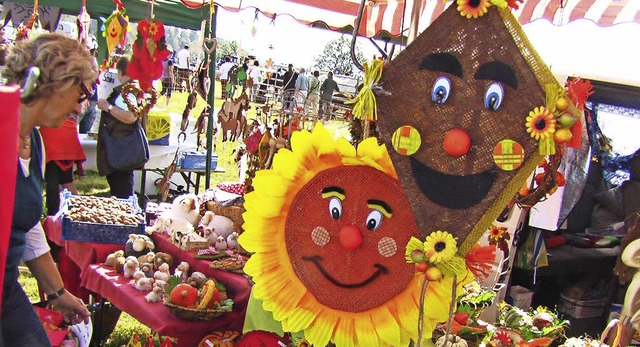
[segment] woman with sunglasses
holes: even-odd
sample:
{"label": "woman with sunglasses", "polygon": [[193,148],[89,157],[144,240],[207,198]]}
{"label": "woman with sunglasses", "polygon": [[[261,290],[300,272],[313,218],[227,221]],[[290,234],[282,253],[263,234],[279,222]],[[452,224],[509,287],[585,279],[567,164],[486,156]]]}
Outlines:
{"label": "woman with sunglasses", "polygon": [[18,264],[23,259],[51,304],[64,313],[66,320],[75,325],[91,315],[82,301],[65,290],[61,277],[48,249],[43,230],[28,232],[38,225],[43,211],[43,146],[37,127],[59,127],[67,118],[69,114],[79,115],[81,110],[78,101],[86,96],[86,88],[97,76],[97,67],[92,64],[88,50],[76,41],[59,34],[48,33],[23,41],[17,42],[10,50],[3,73],[6,83],[23,86],[18,147],[18,167],[15,188],[15,199],[9,245],[7,255],[3,287],[0,346],[49,346],[50,342],[44,329],[29,300],[18,282]]}
{"label": "woman with sunglasses", "polygon": [[[105,99],[102,98],[97,100],[97,107],[102,111],[98,131],[97,156],[97,165],[98,171],[101,176],[106,176],[111,191],[111,195],[119,198],[126,199],[134,193],[133,186],[133,170],[116,170],[110,166],[107,160],[105,143],[101,140],[105,131],[116,137],[130,134],[135,130],[136,115],[128,109],[122,94],[122,87],[133,80],[129,77],[126,72],[129,62],[128,57],[120,57],[116,64],[117,76],[121,84],[115,87],[109,96]],[[131,104],[137,104],[137,100],[131,100]]]}

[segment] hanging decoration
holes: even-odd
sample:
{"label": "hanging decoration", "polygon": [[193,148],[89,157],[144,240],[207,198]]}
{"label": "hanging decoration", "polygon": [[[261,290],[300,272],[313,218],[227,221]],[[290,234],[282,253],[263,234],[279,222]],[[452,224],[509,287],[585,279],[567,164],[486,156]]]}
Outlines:
{"label": "hanging decoration", "polygon": [[83,45],[89,47],[90,42],[89,31],[91,18],[86,9],[86,0],[83,0],[80,12],[77,17],[78,37],[78,41]]}
{"label": "hanging decoration", "polygon": [[127,68],[127,74],[138,81],[142,90],[149,91],[153,89],[152,82],[162,77],[164,71],[163,62],[168,56],[169,52],[166,45],[164,23],[154,20],[153,9],[153,1],[150,2],[150,17],[148,20],[144,19],[139,22],[137,28],[138,32],[136,40],[133,45],[133,55],[130,63]]}
{"label": "hanging decoration", "polygon": [[101,29],[102,31],[102,36],[106,38],[107,48],[109,55],[113,52],[117,44],[124,48],[126,41],[127,32],[131,30],[129,23],[129,17],[125,14],[126,10],[121,0],[113,0],[117,7],[108,18],[100,17],[103,22]]}
{"label": "hanging decoration", "polygon": [[26,24],[24,22],[19,25],[16,32],[15,41],[18,41],[26,39],[35,37],[46,31],[43,29],[39,19],[38,4],[38,0],[35,0],[32,14]]}

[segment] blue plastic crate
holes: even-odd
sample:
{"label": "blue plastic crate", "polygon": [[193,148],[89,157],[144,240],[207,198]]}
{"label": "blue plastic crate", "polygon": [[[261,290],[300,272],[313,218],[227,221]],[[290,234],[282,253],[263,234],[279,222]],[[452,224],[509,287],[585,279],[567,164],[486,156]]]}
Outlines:
{"label": "blue plastic crate", "polygon": [[[200,170],[204,171],[206,168],[206,153],[198,152],[181,152],[181,158],[179,162],[179,166],[183,169],[190,170]],[[218,158],[217,154],[212,153],[211,160],[211,170],[215,170],[217,168]]]}
{"label": "blue plastic crate", "polygon": [[[87,242],[109,244],[125,244],[129,238],[129,234],[145,234],[145,228],[144,217],[139,225],[106,224],[77,221],[71,219],[62,212],[62,239],[66,241],[72,241]],[[63,189],[63,200],[61,206],[61,210],[65,212],[72,207],[71,202],[74,197],[67,189]],[[133,213],[138,214],[143,214],[139,206],[137,196],[133,195],[126,199],[117,199],[118,201],[130,204],[133,208]],[[101,199],[109,199],[107,198],[98,198]]]}
{"label": "blue plastic crate", "polygon": [[65,215],[62,219],[62,239],[66,241],[71,241],[86,242],[108,244],[119,244],[124,245],[129,239],[129,234],[145,234],[145,224],[143,223],[136,226],[128,225],[106,224],[102,224],[85,222],[73,221]]}

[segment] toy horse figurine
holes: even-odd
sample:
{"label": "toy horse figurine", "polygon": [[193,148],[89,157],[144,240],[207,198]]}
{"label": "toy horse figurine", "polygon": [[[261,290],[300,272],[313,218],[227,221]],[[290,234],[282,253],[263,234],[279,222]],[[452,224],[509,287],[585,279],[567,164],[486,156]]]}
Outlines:
{"label": "toy horse figurine", "polygon": [[[218,122],[221,126],[223,141],[234,141],[239,138],[241,139],[244,131],[245,127],[247,123],[246,116],[244,116],[243,111],[249,110],[249,99],[245,92],[234,100],[226,100],[223,104],[221,109],[218,113]],[[227,136],[227,132],[231,132],[229,139]]]}

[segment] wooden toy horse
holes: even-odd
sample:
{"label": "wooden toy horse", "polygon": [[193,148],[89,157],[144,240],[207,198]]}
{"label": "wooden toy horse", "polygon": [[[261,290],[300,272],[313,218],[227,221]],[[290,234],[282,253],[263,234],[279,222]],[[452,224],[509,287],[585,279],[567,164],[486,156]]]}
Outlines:
{"label": "wooden toy horse", "polygon": [[[239,138],[242,139],[243,134],[247,123],[246,117],[242,112],[249,109],[249,97],[244,93],[234,100],[226,100],[223,104],[221,109],[218,113],[218,122],[222,131],[223,141],[234,141]],[[228,136],[228,132],[230,132],[229,138]]]}

